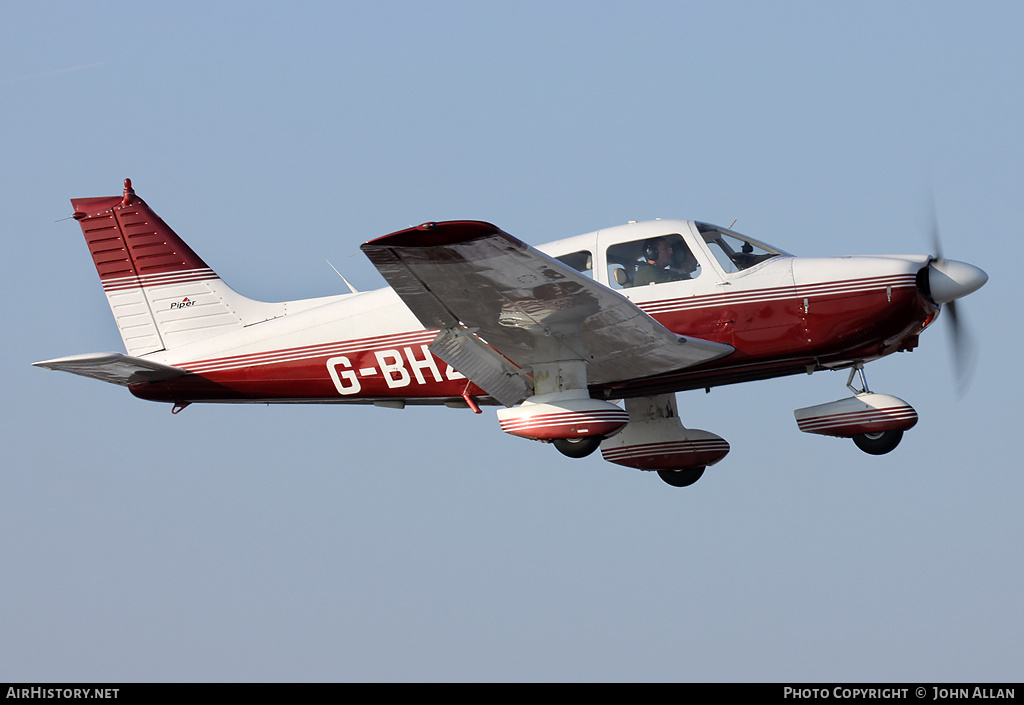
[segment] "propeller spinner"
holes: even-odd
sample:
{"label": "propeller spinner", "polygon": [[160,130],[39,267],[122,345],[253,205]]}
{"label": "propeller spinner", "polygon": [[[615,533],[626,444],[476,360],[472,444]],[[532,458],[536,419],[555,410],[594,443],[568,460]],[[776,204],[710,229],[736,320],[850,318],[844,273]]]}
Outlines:
{"label": "propeller spinner", "polygon": [[961,261],[944,259],[938,225],[933,206],[932,221],[932,244],[935,256],[929,261],[927,281],[929,295],[934,302],[946,308],[948,315],[951,347],[959,395],[963,395],[971,376],[973,357],[973,343],[957,311],[956,300],[972,293],[983,286],[988,281],[988,275],[978,267]]}

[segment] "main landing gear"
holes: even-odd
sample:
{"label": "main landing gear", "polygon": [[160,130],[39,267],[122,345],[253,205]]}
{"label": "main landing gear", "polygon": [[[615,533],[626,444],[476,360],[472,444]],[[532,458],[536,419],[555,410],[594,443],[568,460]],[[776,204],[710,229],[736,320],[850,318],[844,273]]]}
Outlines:
{"label": "main landing gear", "polygon": [[[708,467],[720,461],[729,451],[729,445],[724,439],[708,431],[686,428],[680,422],[674,393],[649,397],[628,398],[624,401],[625,411],[614,405],[587,398],[565,397],[524,404],[520,411],[500,411],[507,431],[521,434],[528,431],[535,439],[548,441],[563,455],[574,458],[586,458],[600,448],[605,461],[644,471],[655,471],[664,482],[673,487],[687,487],[698,481]],[[572,423],[581,424],[580,419],[584,419],[590,435],[544,438],[539,435],[549,429],[560,435],[581,431],[579,426],[565,425]],[[596,430],[601,423],[610,424],[600,431]]]}
{"label": "main landing gear", "polygon": [[[857,363],[851,370],[847,385],[855,396],[824,404],[800,409],[794,412],[800,430],[810,433],[840,437],[851,438],[859,449],[871,455],[882,455],[890,452],[898,446],[905,431],[913,427],[918,419],[916,411],[904,401],[891,395],[873,393],[868,389],[862,363]],[[854,386],[853,381],[858,374],[860,379],[860,388]]]}
{"label": "main landing gear", "polygon": [[708,467],[722,460],[729,451],[729,445],[724,439],[708,431],[683,427],[678,415],[675,393],[648,397],[627,398],[624,402],[630,422],[622,431],[601,443],[603,459],[613,463],[645,471],[655,471],[664,482],[673,487],[687,487],[698,481]]}
{"label": "main landing gear", "polygon": [[673,487],[686,487],[693,484],[700,479],[707,467],[693,467],[674,470],[658,470],[657,473],[662,480]]}
{"label": "main landing gear", "polygon": [[585,436],[587,437],[569,438],[557,438],[552,440],[552,443],[559,452],[564,455],[571,458],[583,458],[588,456],[598,449],[603,439],[603,436]]}
{"label": "main landing gear", "polygon": [[729,451],[728,443],[719,436],[703,430],[685,428],[679,421],[674,393],[625,399],[623,406],[591,397],[586,385],[586,362],[581,359],[556,357],[561,354],[569,355],[573,351],[556,347],[549,353],[554,362],[533,365],[534,394],[515,407],[497,410],[497,416],[503,431],[512,435],[550,443],[563,455],[573,458],[585,458],[600,448],[605,461],[644,471],[655,471],[669,485],[682,488],[693,484],[703,475],[705,468],[719,462]]}

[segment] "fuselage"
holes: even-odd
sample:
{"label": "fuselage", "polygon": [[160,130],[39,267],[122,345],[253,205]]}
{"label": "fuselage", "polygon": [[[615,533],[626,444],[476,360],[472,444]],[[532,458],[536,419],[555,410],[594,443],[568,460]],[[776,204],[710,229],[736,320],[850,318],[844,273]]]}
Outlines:
{"label": "fuselage", "polygon": [[[736,350],[726,357],[677,372],[590,386],[591,395],[609,399],[665,393],[848,366],[914,347],[918,336],[939,311],[920,286],[920,273],[928,264],[929,256],[799,258],[724,229],[693,221],[664,220],[624,225],[550,243],[537,249],[618,292],[674,333],[728,344]],[[207,338],[147,356],[151,359],[194,373],[164,382],[131,385],[132,394],[145,399],[175,402],[293,402],[463,405],[467,396],[482,404],[492,403],[485,393],[427,350],[438,331],[424,329],[392,289],[383,289],[291,303],[286,315],[263,320],[226,335]],[[651,241],[663,240],[679,260],[661,267],[646,260]]]}

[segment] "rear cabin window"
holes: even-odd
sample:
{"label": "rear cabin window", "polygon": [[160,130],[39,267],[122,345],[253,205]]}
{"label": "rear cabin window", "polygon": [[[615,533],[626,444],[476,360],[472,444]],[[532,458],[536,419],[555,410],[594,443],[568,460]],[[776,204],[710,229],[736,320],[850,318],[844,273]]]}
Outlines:
{"label": "rear cabin window", "polygon": [[591,252],[587,250],[583,250],[560,256],[555,258],[560,262],[593,279],[593,257]]}

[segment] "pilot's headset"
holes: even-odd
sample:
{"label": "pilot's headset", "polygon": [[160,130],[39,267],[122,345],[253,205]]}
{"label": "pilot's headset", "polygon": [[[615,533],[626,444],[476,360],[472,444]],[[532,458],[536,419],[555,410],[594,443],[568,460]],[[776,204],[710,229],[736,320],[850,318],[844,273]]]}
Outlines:
{"label": "pilot's headset", "polygon": [[658,242],[663,238],[657,237],[646,240],[644,244],[644,253],[645,259],[649,262],[657,261],[659,254]]}

